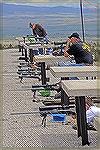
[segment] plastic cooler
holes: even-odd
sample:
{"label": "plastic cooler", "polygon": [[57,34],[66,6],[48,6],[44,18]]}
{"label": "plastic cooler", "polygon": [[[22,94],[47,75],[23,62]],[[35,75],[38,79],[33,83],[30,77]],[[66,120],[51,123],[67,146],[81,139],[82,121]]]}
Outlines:
{"label": "plastic cooler", "polygon": [[41,95],[41,96],[45,97],[49,97],[50,95],[50,90],[44,89],[43,90],[39,90],[39,92]]}
{"label": "plastic cooler", "polygon": [[49,115],[54,118],[51,119],[51,122],[66,122],[66,114],[53,114]]}

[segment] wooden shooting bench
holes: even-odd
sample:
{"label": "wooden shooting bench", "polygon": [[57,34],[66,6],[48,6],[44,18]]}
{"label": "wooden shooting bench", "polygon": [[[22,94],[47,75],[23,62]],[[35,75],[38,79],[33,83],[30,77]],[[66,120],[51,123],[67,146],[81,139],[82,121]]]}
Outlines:
{"label": "wooden shooting bench", "polygon": [[[27,54],[29,50],[30,56],[30,60],[32,63],[32,57],[34,56],[31,55],[33,51],[37,49],[38,48],[43,48],[44,52],[44,55],[46,53],[46,49],[52,47],[54,47],[54,43],[53,42],[49,42],[48,44],[44,42],[39,41],[31,42],[28,40],[28,37],[25,37],[21,38],[17,39],[19,38],[15,39],[18,41],[19,51],[20,53],[22,50],[22,55],[23,57],[25,53],[25,57],[27,58],[27,55],[29,54]],[[35,38],[34,36],[33,38]]]}
{"label": "wooden shooting bench", "polygon": [[[64,44],[66,44],[66,42],[60,42],[48,41],[48,42],[39,40],[37,41],[30,42],[29,38],[35,38],[40,39],[44,37],[35,37],[31,35],[32,36],[27,35],[27,36],[20,38],[15,39],[18,41],[19,51],[20,53],[22,50],[22,56],[24,56],[24,54],[23,50],[25,50],[25,56],[27,59],[27,50],[29,50],[30,56],[30,61],[31,63],[33,59],[32,56],[33,58],[33,53],[32,52],[38,48],[43,49],[44,50],[44,54],[46,54],[46,52],[48,49],[49,48],[57,48],[59,44],[61,46]],[[59,48],[61,48],[60,46]]]}
{"label": "wooden shooting bench", "polygon": [[61,61],[65,61],[69,58],[67,58],[63,56],[53,56],[52,54],[50,55],[43,55],[35,56],[33,57],[33,61],[39,62],[43,62],[48,63],[48,61],[55,62],[57,62],[63,60]]}
{"label": "wooden shooting bench", "polygon": [[[61,62],[62,60],[66,61],[66,58],[63,56],[57,56],[49,55],[45,55],[46,54],[46,50],[49,48],[51,48],[56,47],[54,46],[58,44],[56,43],[50,42],[47,44],[39,41],[35,43],[31,43],[27,40],[26,42],[25,40],[25,36],[23,40],[19,40],[17,39],[19,42],[19,47],[21,48],[22,52],[22,56],[26,55],[24,56],[26,57],[21,57],[20,60],[24,60],[28,62],[29,61],[31,63],[36,62],[41,64],[41,70],[42,80],[42,84],[46,84],[47,79],[46,78],[45,62],[49,64],[48,62],[52,62],[52,63],[56,62],[60,60]],[[35,50],[37,49],[40,48],[44,49],[44,55],[37,56],[35,55],[33,58],[33,51],[37,51]],[[60,44],[62,43],[57,43]]]}
{"label": "wooden shooting bench", "polygon": [[30,43],[32,44],[28,43],[20,42],[19,47],[20,47],[22,51],[22,55],[23,57],[25,52],[25,57],[27,58],[28,53],[31,53],[38,48],[44,48],[44,45],[43,45],[36,43]]}
{"label": "wooden shooting bench", "polygon": [[96,96],[100,96],[100,80],[65,80],[61,82],[62,89],[65,91],[68,96],[75,96],[76,106],[77,120],[77,124],[78,130],[77,128],[78,133],[78,137],[82,136],[82,145],[86,145],[87,143],[89,146],[88,135],[87,129],[86,118],[86,113],[85,100],[85,96],[92,96],[90,97]]}
{"label": "wooden shooting bench", "polygon": [[[100,67],[96,66],[68,66],[64,67],[50,67],[50,70],[52,74],[54,77],[63,79],[63,77],[67,77],[67,81],[69,78],[70,77],[97,77],[97,79],[100,75]],[[69,105],[69,99],[67,95],[66,94],[62,88],[61,90],[61,102],[63,106],[63,104],[65,105]]]}
{"label": "wooden shooting bench", "polygon": [[64,57],[65,56],[60,56],[46,55],[37,55],[39,56],[34,56],[33,58],[33,62],[41,63],[41,70],[42,80],[42,84],[46,84],[46,73],[45,64],[48,64],[48,62],[51,63],[49,62],[54,63],[61,61],[66,61],[69,59]]}
{"label": "wooden shooting bench", "polygon": [[95,77],[96,75],[96,77],[100,75],[100,67],[96,66],[70,66],[66,67],[67,66],[63,67],[50,67],[50,70],[53,76],[57,78],[66,77],[91,77],[91,76]]}

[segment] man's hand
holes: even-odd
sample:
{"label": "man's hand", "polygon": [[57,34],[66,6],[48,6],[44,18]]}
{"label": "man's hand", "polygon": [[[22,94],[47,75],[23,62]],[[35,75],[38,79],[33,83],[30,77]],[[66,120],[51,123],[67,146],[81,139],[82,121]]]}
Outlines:
{"label": "man's hand", "polygon": [[71,39],[69,37],[67,40],[67,44],[64,48],[64,56],[67,57],[69,56],[68,52],[67,52],[71,43]]}
{"label": "man's hand", "polygon": [[69,38],[65,41],[67,41],[67,43],[71,42],[71,39]]}
{"label": "man's hand", "polygon": [[64,57],[68,57],[69,55],[65,50],[64,53]]}
{"label": "man's hand", "polygon": [[34,70],[38,68],[37,65],[33,64],[32,63],[31,68]]}

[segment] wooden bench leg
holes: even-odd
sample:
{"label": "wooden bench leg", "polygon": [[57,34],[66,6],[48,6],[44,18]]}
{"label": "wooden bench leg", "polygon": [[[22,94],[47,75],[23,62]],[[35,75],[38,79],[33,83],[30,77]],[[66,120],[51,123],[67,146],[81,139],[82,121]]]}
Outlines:
{"label": "wooden bench leg", "polygon": [[24,50],[23,52],[24,49],[22,45],[22,56],[24,56]]}
{"label": "wooden bench leg", "polygon": [[65,105],[69,106],[69,98],[63,89],[61,89],[61,104],[62,106]]}
{"label": "wooden bench leg", "polygon": [[41,62],[41,73],[42,85],[46,84],[46,73],[45,66],[45,62]]}
{"label": "wooden bench leg", "polygon": [[89,145],[88,136],[87,127],[86,114],[86,109],[85,100],[85,96],[81,96],[80,98],[79,96],[80,110],[80,118],[81,124],[80,122],[81,127],[81,131],[82,141],[82,145],[87,145],[85,144]]}
{"label": "wooden bench leg", "polygon": [[81,135],[81,122],[80,109],[80,104],[79,97],[75,97],[76,108],[77,120],[77,125],[78,137],[82,136]]}

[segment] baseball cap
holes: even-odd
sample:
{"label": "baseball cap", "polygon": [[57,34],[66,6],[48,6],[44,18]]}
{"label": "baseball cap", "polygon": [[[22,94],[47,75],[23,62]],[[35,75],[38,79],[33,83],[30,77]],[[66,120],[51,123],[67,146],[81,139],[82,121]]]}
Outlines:
{"label": "baseball cap", "polygon": [[34,27],[32,26],[36,23],[31,23],[30,21],[29,26],[32,27]]}
{"label": "baseball cap", "polygon": [[71,38],[74,37],[79,38],[79,34],[77,33],[73,33],[72,35],[67,38]]}
{"label": "baseball cap", "polygon": [[32,23],[30,21],[29,26],[32,27]]}

